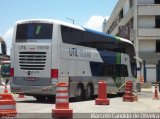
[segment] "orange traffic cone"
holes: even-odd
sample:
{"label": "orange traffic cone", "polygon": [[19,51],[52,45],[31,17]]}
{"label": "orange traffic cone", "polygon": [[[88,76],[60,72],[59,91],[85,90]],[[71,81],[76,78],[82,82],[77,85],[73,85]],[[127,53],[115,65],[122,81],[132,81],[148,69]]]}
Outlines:
{"label": "orange traffic cone", "polygon": [[155,87],[155,91],[154,95],[153,100],[159,100],[158,92],[157,87],[158,82],[156,82]]}
{"label": "orange traffic cone", "polygon": [[108,99],[107,98],[107,83],[101,80],[101,81],[98,82],[98,98],[96,98],[95,103],[97,105],[109,105],[110,104],[110,100]]}
{"label": "orange traffic cone", "polygon": [[52,117],[55,118],[72,118],[73,116],[73,110],[71,109],[69,109],[69,102],[68,89],[68,85],[65,83],[59,83],[56,88],[56,100],[55,109],[52,109]]}
{"label": "orange traffic cone", "polygon": [[4,94],[0,94],[0,116],[1,118],[4,117],[8,117],[6,118],[11,117],[16,117],[17,115],[16,106],[16,102],[11,94],[5,93]]}
{"label": "orange traffic cone", "polygon": [[123,101],[132,102],[134,101],[134,95],[132,93],[133,88],[132,90],[133,86],[132,81],[128,80],[130,81],[126,81],[125,88],[125,93],[123,97]]}
{"label": "orange traffic cone", "polygon": [[7,85],[5,85],[4,93],[8,93]]}

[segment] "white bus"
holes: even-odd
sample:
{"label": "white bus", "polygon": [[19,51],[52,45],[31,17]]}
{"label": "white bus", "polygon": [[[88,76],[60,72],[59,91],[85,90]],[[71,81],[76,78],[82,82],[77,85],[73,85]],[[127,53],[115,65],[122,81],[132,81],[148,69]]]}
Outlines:
{"label": "white bus", "polygon": [[78,100],[84,99],[88,99],[97,94],[98,82],[100,80],[105,80],[108,84],[108,94],[118,89],[118,92],[124,92],[124,88],[120,88],[125,82],[125,80],[132,80],[136,78],[136,64],[134,47],[132,43],[128,40],[99,32],[88,29],[72,24],[66,23],[56,20],[35,19],[29,20],[19,21],[15,24],[14,31],[12,46],[11,51],[11,77],[13,77],[10,84],[12,93],[22,93],[25,95],[34,96],[38,100],[44,100],[51,97],[55,96],[55,90],[57,82],[66,82],[69,86],[69,96],[74,97]]}

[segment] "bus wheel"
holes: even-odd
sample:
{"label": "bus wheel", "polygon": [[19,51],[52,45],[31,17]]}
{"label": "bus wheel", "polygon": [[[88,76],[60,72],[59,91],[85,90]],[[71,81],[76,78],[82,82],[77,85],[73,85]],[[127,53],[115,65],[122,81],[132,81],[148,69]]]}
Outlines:
{"label": "bus wheel", "polygon": [[88,84],[87,86],[86,93],[86,99],[92,99],[93,95],[93,85],[92,84]]}
{"label": "bus wheel", "polygon": [[50,102],[55,102],[55,96],[47,96],[47,101]]}
{"label": "bus wheel", "polygon": [[84,97],[84,89],[83,84],[78,84],[76,89],[75,100],[77,101],[81,101]]}
{"label": "bus wheel", "polygon": [[35,96],[35,97],[38,102],[44,102],[46,99],[46,97],[44,96]]}

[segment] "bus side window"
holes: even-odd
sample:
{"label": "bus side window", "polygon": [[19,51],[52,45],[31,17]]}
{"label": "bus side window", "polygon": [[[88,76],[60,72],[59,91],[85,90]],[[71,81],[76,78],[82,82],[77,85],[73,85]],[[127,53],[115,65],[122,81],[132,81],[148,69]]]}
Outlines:
{"label": "bus side window", "polygon": [[75,45],[79,45],[81,41],[82,43],[83,39],[81,37],[83,32],[77,29],[72,28],[65,26],[61,26],[61,28],[62,42],[65,43]]}
{"label": "bus side window", "polygon": [[90,66],[91,70],[93,76],[103,76],[103,63],[95,62],[90,62]]}
{"label": "bus side window", "polygon": [[113,76],[114,72],[114,68],[113,65],[107,64],[104,65],[104,69],[103,73],[104,71],[104,76]]}
{"label": "bus side window", "polygon": [[128,77],[127,65],[126,67],[126,65],[118,64],[119,65],[115,65],[115,76],[118,77]]}

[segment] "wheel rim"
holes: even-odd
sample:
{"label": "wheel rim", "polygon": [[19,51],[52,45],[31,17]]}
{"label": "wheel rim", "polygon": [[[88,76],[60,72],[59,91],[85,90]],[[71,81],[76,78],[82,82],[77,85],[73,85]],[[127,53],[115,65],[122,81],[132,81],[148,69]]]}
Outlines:
{"label": "wheel rim", "polygon": [[78,86],[76,91],[76,95],[77,97],[81,97],[81,95],[82,91],[80,87]]}

